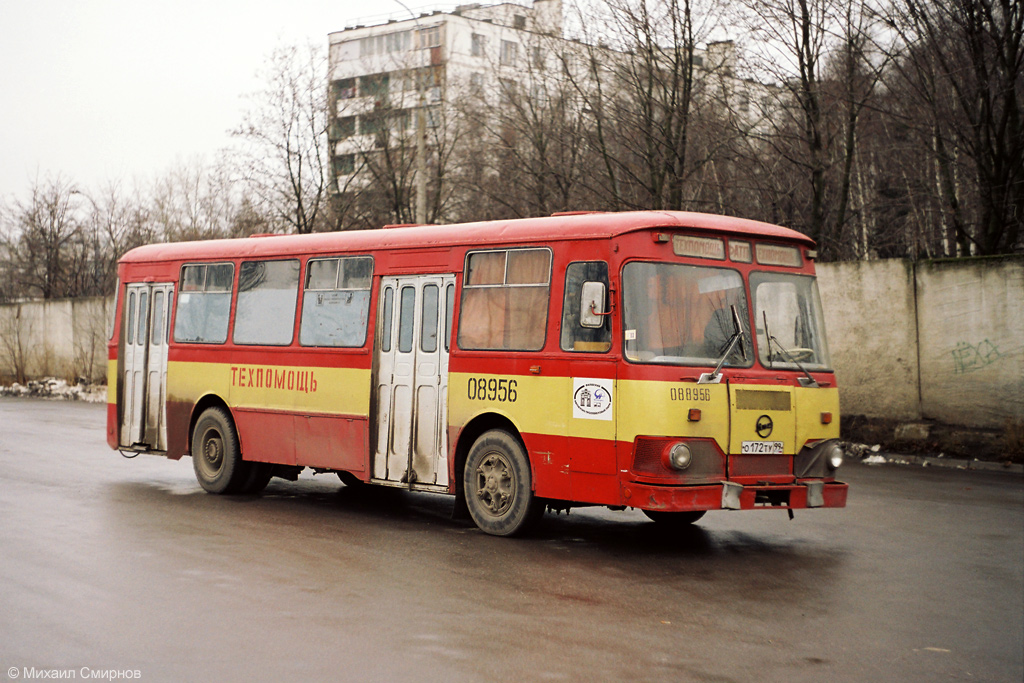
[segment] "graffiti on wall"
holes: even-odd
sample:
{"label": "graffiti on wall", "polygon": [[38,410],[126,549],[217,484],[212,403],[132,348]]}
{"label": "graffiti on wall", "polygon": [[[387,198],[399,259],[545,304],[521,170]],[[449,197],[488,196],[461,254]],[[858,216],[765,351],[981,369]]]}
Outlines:
{"label": "graffiti on wall", "polygon": [[972,344],[962,341],[956,345],[952,351],[955,369],[955,374],[964,374],[980,370],[1007,356],[1007,354],[1001,352],[997,345],[986,339],[976,344]]}

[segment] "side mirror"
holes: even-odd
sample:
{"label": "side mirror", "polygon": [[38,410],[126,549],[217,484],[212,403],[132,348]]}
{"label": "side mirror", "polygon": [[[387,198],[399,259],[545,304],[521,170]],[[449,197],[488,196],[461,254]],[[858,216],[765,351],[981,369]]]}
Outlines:
{"label": "side mirror", "polygon": [[606,289],[605,283],[589,281],[582,284],[580,311],[580,326],[587,328],[601,328],[604,324],[604,317],[610,314],[605,311]]}

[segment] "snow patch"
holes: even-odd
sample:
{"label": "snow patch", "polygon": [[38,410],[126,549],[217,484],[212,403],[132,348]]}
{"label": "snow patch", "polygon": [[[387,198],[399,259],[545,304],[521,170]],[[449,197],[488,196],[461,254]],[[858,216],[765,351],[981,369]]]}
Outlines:
{"label": "snow patch", "polygon": [[41,380],[28,381],[25,385],[15,383],[9,386],[0,386],[0,396],[27,397],[43,398],[57,400],[77,400],[92,403],[105,403],[107,399],[107,389],[106,385],[80,383],[72,385],[68,384],[65,380],[53,378],[46,378]]}

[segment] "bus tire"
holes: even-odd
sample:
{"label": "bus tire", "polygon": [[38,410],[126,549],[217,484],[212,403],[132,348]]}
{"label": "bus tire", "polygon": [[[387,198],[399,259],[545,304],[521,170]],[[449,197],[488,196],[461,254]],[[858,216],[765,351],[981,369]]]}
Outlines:
{"label": "bus tire", "polygon": [[240,487],[238,493],[253,495],[260,493],[265,489],[273,475],[274,466],[270,463],[256,462],[246,462],[245,464],[249,469],[248,477]]}
{"label": "bus tire", "polygon": [[469,452],[463,474],[465,500],[471,517],[476,525],[486,533],[498,536],[509,536],[525,532],[544,512],[544,503],[533,494],[530,465],[524,448],[515,437],[503,430],[491,430],[481,435],[474,443]]}
{"label": "bus tire", "polygon": [[337,474],[341,482],[347,487],[352,488],[356,488],[364,485],[365,482],[352,473],[347,471],[338,471]]}
{"label": "bus tire", "polygon": [[662,511],[643,510],[644,514],[658,525],[667,529],[676,528],[687,528],[703,518],[706,512],[702,510],[696,511],[670,512]]}
{"label": "bus tire", "polygon": [[204,411],[196,422],[192,438],[192,453],[193,467],[197,480],[203,489],[210,493],[223,494],[239,492],[247,482],[251,473],[251,464],[242,461],[237,434],[229,415],[220,407],[211,407]]}

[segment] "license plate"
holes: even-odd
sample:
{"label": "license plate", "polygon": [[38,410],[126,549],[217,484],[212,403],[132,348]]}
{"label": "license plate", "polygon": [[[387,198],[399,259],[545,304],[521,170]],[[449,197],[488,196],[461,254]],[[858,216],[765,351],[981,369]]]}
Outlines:
{"label": "license plate", "polygon": [[767,455],[772,454],[783,454],[783,442],[779,441],[743,441],[741,444],[741,454]]}

